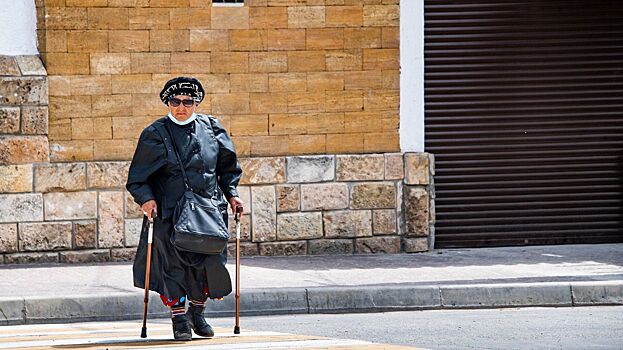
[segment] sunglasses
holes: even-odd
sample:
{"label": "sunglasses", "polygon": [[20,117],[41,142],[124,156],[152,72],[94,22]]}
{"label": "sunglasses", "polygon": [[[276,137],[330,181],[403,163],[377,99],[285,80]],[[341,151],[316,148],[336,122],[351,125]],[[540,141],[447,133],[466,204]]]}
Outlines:
{"label": "sunglasses", "polygon": [[182,100],[178,98],[172,98],[169,100],[169,104],[174,107],[178,107],[181,104],[185,105],[183,106],[185,107],[189,107],[193,106],[195,102],[194,99],[186,99]]}

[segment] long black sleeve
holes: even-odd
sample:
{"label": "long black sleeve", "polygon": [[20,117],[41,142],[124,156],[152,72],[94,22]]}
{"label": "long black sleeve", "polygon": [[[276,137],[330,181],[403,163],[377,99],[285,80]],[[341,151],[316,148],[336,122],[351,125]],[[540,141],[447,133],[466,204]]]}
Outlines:
{"label": "long black sleeve", "polygon": [[147,201],[155,198],[152,189],[148,183],[149,178],[159,169],[166,164],[166,148],[161,137],[154,127],[150,125],[141,134],[129,170],[126,188],[133,197],[135,202],[141,205]]}
{"label": "long black sleeve", "polygon": [[216,118],[209,117],[212,125],[215,136],[219,146],[219,153],[217,162],[216,171],[218,178],[218,184],[228,201],[232,197],[238,196],[238,193],[236,189],[242,175],[242,170],[238,162],[237,155],[235,151],[234,144],[224,128]]}

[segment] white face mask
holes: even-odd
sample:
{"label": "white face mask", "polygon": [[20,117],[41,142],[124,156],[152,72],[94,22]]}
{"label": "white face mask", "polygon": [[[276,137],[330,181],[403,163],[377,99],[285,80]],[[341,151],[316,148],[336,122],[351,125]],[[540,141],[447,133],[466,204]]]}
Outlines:
{"label": "white face mask", "polygon": [[196,113],[192,112],[194,113],[187,119],[183,121],[179,121],[173,116],[171,112],[168,113],[168,118],[176,124],[179,125],[186,125],[194,121],[197,117]]}

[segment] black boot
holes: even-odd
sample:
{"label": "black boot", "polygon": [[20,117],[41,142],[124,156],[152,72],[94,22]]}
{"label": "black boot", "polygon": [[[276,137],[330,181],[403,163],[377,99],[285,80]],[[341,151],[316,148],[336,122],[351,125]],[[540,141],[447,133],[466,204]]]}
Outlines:
{"label": "black boot", "polygon": [[188,317],[184,314],[176,316],[172,317],[173,332],[175,340],[186,341],[192,340],[192,336],[191,329],[189,324]]}
{"label": "black boot", "polygon": [[204,337],[214,337],[214,331],[210,325],[206,321],[203,315],[204,308],[200,308],[191,304],[190,305],[186,314],[188,317],[190,325],[195,334]]}

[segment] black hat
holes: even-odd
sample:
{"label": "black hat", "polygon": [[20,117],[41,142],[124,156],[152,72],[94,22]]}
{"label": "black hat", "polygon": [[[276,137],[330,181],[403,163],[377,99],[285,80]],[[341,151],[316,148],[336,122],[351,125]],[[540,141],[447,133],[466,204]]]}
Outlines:
{"label": "black hat", "polygon": [[160,98],[164,104],[168,104],[170,98],[177,95],[184,95],[189,96],[193,98],[197,104],[201,103],[204,97],[204,90],[201,84],[197,79],[190,77],[177,77],[167,81],[160,93]]}

